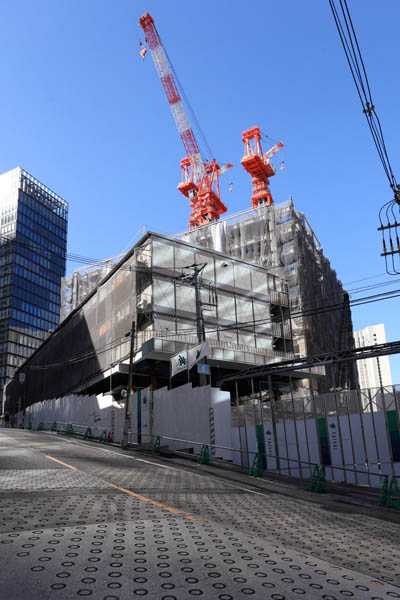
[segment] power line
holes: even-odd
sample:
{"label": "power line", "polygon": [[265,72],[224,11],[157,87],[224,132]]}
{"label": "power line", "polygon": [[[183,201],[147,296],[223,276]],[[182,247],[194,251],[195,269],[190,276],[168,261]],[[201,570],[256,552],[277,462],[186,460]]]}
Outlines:
{"label": "power line", "polygon": [[[125,336],[108,343],[89,353],[81,354],[70,357],[67,361],[44,365],[33,365],[28,368],[34,369],[43,370],[51,367],[62,366],[66,364],[75,364],[87,360],[100,354],[111,350],[122,345],[124,339],[126,342]],[[271,324],[271,320],[262,319],[264,320],[253,320],[245,322],[238,322],[234,324],[226,326],[220,326],[214,329],[206,329],[205,334],[224,332],[225,331],[242,329],[247,326],[267,325]],[[389,292],[368,296],[357,300],[357,306],[390,299],[400,297],[400,288]],[[291,314],[291,317],[298,318],[296,317],[313,314],[321,314],[342,308],[342,303],[338,303],[326,307],[322,307],[313,313],[300,312]],[[196,329],[190,330],[185,329],[175,332],[164,332],[164,336],[168,338],[181,337],[191,337],[196,334]],[[388,295],[393,293],[396,292],[396,295]],[[283,321],[273,321],[278,323]]]}
{"label": "power line", "polygon": [[335,5],[335,0],[329,0],[330,6],[351,73],[365,115],[380,159],[391,188],[395,194],[400,191],[398,187],[388,155],[380,121],[376,112],[364,63],[348,6],[346,0],[339,0],[339,3],[342,15],[340,16],[339,12]]}
{"label": "power line", "polygon": [[398,230],[400,223],[400,187],[397,183],[389,158],[380,120],[376,112],[366,71],[360,48],[346,0],[339,0],[340,12],[335,4],[335,0],[329,0],[329,3],[355,86],[362,105],[363,112],[365,116],[380,160],[394,197],[383,205],[379,212],[380,226],[377,230],[382,232],[382,239],[383,251],[381,255],[385,258],[386,272],[391,275],[400,274],[400,266],[395,265],[395,254],[399,260],[400,250],[400,244]]}

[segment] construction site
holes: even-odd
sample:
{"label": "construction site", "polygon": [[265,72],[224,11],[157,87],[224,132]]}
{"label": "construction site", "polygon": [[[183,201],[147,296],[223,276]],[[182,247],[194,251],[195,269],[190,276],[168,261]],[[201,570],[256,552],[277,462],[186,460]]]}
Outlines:
{"label": "construction site", "polygon": [[[277,141],[266,152],[262,145],[270,142],[256,125],[241,132],[245,150],[239,162],[251,179],[252,190],[241,211],[231,215],[221,196],[219,180],[234,164],[220,165],[216,158],[205,160],[183,102],[173,69],[151,16],[146,12],[139,23],[146,39],[139,49],[142,60],[150,52],[185,150],[178,189],[187,200],[191,210],[187,231],[164,236],[148,230],[128,252],[82,268],[63,280],[61,324],[17,371],[6,389],[6,407],[25,427],[52,422],[74,422],[79,429],[96,413],[113,439],[126,444],[153,444],[155,438],[165,437],[169,448],[198,453],[200,440],[210,443],[213,454],[248,468],[253,455],[263,456],[263,467],[298,477],[311,473],[311,464],[334,465],[329,477],[341,481],[378,486],[381,471],[395,474],[400,458],[384,425],[398,410],[398,389],[360,390],[355,360],[334,360],[301,368],[268,370],[293,361],[334,352],[352,352],[354,344],[349,297],[305,215],[296,208],[292,198],[275,203],[269,181],[277,173],[272,160],[285,144]],[[199,358],[188,367],[191,349],[198,348]],[[385,448],[378,448],[377,429],[385,436]],[[372,447],[365,430],[373,427],[375,443]],[[265,377],[249,374],[264,368]],[[149,399],[145,410],[141,398]],[[337,426],[341,447],[338,454]],[[349,437],[358,441],[346,445]],[[354,472],[346,475],[350,463]]]}

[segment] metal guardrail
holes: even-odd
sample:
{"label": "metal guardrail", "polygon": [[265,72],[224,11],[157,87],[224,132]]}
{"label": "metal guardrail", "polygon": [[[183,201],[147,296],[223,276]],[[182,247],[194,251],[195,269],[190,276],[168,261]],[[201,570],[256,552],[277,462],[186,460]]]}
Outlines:
{"label": "metal guardrail", "polygon": [[[282,456],[278,456],[259,452],[219,445],[209,443],[211,444],[206,444],[211,448],[226,450],[254,456],[258,454],[263,457],[273,459],[279,461],[295,462],[301,472],[301,465],[305,465],[310,469],[314,467],[316,463]],[[200,442],[167,436],[154,434],[154,436],[150,436],[147,434],[141,434],[142,437],[151,437],[180,442],[202,446],[204,442]],[[330,465],[325,465],[325,469],[339,470],[346,471],[350,473],[357,473],[367,476],[369,471],[363,470],[358,470],[350,466]],[[380,473],[370,473],[370,475],[380,477],[385,477],[385,475]],[[281,467],[281,466],[275,470],[278,471],[289,471],[289,468]],[[378,465],[391,464],[389,461],[380,463]],[[354,467],[363,465],[355,464]],[[217,459],[221,461],[225,459]]]}
{"label": "metal guardrail", "polygon": [[[288,472],[289,475],[283,475],[296,480],[310,478],[310,474],[317,463],[282,456],[278,456],[270,454],[215,444],[207,444],[210,448],[240,453],[238,454],[242,455],[247,454],[249,459],[249,465],[233,463],[237,466],[241,467],[246,470],[249,470],[250,459],[258,454],[266,459],[274,459],[277,463],[277,469],[265,468],[266,472],[274,475]],[[367,477],[377,477],[380,481],[387,476],[381,472],[381,467],[386,464],[391,465],[390,461],[385,461],[378,463],[369,463],[365,465],[368,470],[360,470],[355,467],[364,466],[360,464],[348,465],[325,465],[328,480],[329,469],[332,471],[337,470],[354,474],[363,475]],[[172,441],[202,447],[204,442],[156,434],[151,435],[142,433],[140,438],[149,438],[149,445],[156,439]],[[57,425],[62,425],[66,426],[71,425],[75,429],[87,430],[88,426],[77,423],[65,422],[56,421]],[[285,467],[280,464],[282,462],[295,463],[293,468],[298,468],[301,477],[296,477],[290,474],[290,466]],[[353,482],[351,485],[357,488],[366,489],[377,489],[379,486],[361,485]],[[212,456],[210,458],[220,464],[225,462],[232,465],[232,462],[223,458]],[[103,427],[89,426],[93,430],[102,431],[109,431]],[[367,468],[375,464],[378,468],[378,472],[372,472]],[[178,449],[169,449],[169,451],[183,454],[187,454]],[[130,430],[129,439],[139,435]],[[38,422],[51,426],[55,422],[43,421]],[[338,482],[334,480],[329,480],[330,485],[338,486]],[[303,469],[309,469],[309,474],[303,478]],[[130,446],[139,446],[140,444],[133,444],[131,441]],[[73,431],[74,434],[83,435],[77,431]],[[57,430],[57,432],[62,432],[62,430]]]}

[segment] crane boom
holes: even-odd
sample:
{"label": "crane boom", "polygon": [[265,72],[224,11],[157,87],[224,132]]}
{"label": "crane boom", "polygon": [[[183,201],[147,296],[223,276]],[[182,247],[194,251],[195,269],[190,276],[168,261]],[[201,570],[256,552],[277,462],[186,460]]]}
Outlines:
{"label": "crane boom", "polygon": [[192,210],[188,227],[192,228],[218,220],[219,216],[227,211],[227,208],[220,198],[219,176],[234,165],[229,163],[221,168],[215,159],[204,161],[180,95],[172,67],[155,26],[154,20],[148,12],[140,17],[139,24],[142,28],[163,88],[179,133],[185,149],[186,157],[181,160],[182,180],[178,187],[181,193],[189,199]]}
{"label": "crane boom", "polygon": [[139,23],[144,32],[146,40],[150,50],[156,70],[158,74],[168,102],[175,122],[184,146],[187,157],[190,157],[195,169],[193,174],[195,181],[200,179],[203,162],[198,144],[180,96],[171,65],[169,61],[155,25],[154,20],[148,12],[140,17]]}

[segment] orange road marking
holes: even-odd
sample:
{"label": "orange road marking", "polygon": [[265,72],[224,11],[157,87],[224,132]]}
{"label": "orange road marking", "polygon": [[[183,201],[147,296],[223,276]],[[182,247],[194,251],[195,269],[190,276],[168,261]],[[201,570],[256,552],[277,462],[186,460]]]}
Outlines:
{"label": "orange road marking", "polygon": [[[139,494],[118,486],[110,482],[107,482],[114,488],[122,492],[132,496],[142,501],[151,503],[152,504],[174,514],[180,515],[189,520],[198,520],[197,518],[191,515],[186,514],[182,511],[168,506]],[[54,461],[70,469],[76,471],[80,471],[77,468],[64,462],[57,459],[48,455],[44,455],[49,459]]]}
{"label": "orange road marking", "polygon": [[122,492],[130,495],[139,499],[143,501],[148,502],[162,509],[170,512],[174,514],[182,515],[185,518],[191,520],[196,520],[198,519],[190,515],[186,515],[184,512],[161,503],[141,495],[126,489],[118,486],[115,484],[111,483],[112,487]]}
{"label": "orange road marking", "polygon": [[46,455],[45,454],[46,458],[47,458],[60,464],[68,468],[73,470],[77,471],[79,470],[75,467],[61,461],[53,457]]}

